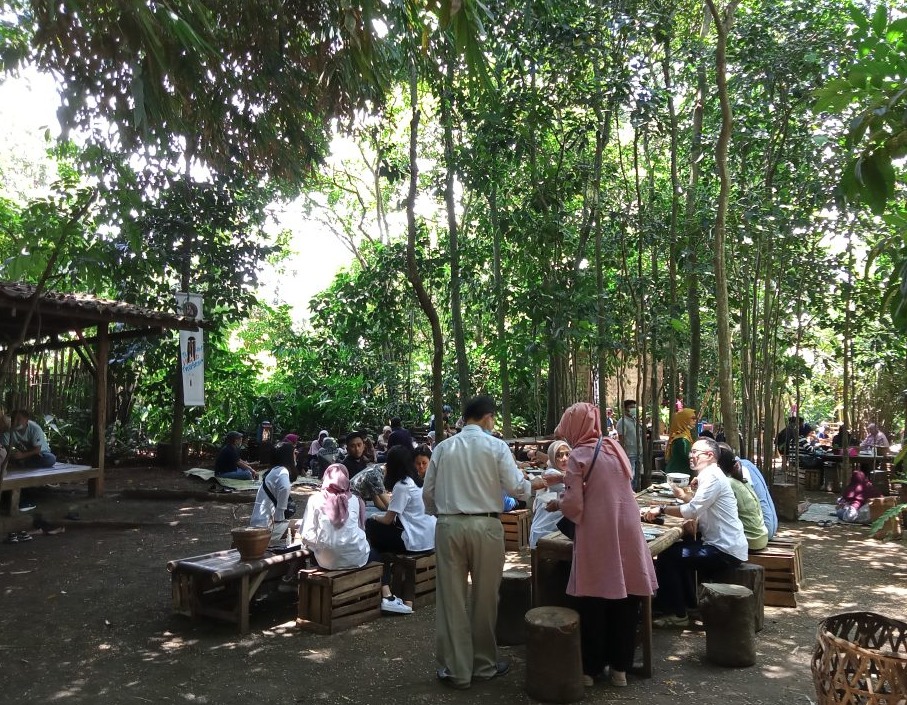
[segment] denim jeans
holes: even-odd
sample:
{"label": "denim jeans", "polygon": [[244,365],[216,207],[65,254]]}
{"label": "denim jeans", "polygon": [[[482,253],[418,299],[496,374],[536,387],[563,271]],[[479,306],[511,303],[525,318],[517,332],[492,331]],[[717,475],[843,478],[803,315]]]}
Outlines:
{"label": "denim jeans", "polygon": [[227,479],[248,480],[253,480],[254,478],[250,471],[242,468],[238,468],[229,472],[217,474],[216,476]]}

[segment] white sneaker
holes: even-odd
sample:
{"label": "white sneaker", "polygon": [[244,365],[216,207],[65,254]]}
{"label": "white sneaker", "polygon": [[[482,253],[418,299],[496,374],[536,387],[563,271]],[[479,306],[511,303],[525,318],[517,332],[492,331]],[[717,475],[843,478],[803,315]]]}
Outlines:
{"label": "white sneaker", "polygon": [[384,612],[399,614],[413,614],[413,609],[405,604],[399,597],[391,596],[382,598],[381,609]]}

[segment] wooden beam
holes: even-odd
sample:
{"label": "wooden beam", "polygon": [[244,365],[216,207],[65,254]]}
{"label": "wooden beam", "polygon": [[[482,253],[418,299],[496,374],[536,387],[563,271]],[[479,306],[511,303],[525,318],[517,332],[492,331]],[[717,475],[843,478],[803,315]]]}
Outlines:
{"label": "wooden beam", "polygon": [[97,345],[95,357],[97,362],[95,412],[94,416],[95,442],[95,464],[99,471],[98,477],[90,487],[91,496],[102,496],[104,487],[107,406],[107,375],[109,356],[108,324],[98,325]]}
{"label": "wooden beam", "polygon": [[[44,343],[21,347],[17,350],[17,355],[29,354],[35,352],[69,348],[77,348],[83,344],[82,340],[55,340]],[[149,327],[141,329],[113,332],[108,334],[108,340],[112,342],[165,334],[167,329],[160,327]],[[85,344],[95,345],[99,340],[96,335],[83,339]],[[5,351],[0,350],[0,355]]]}
{"label": "wooden beam", "polygon": [[[82,328],[74,330],[79,341],[84,347],[82,348],[89,359],[91,363],[90,367],[99,368],[98,360],[93,349],[88,344],[82,333]],[[108,328],[106,324],[103,326],[105,339],[107,339],[107,334]],[[98,343],[101,339],[101,325],[98,328]]]}
{"label": "wooden beam", "polygon": [[77,355],[83,362],[93,377],[97,378],[97,369],[92,359],[86,353],[85,348],[80,344],[73,347],[74,350]]}

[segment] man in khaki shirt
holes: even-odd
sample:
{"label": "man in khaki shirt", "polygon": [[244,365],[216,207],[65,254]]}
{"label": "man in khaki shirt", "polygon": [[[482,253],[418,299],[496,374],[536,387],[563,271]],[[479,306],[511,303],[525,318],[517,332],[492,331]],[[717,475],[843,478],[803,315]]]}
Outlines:
{"label": "man in khaki shirt", "polygon": [[[518,469],[507,443],[490,435],[494,427],[495,401],[489,396],[478,396],[469,401],[464,410],[464,428],[460,433],[443,441],[434,449],[424,481],[423,498],[427,512],[438,516],[435,538],[437,569],[436,594],[436,645],[439,668],[436,674],[442,683],[458,689],[468,689],[473,681],[488,680],[508,672],[510,663],[497,660],[495,633],[498,595],[504,563],[504,534],[499,515],[503,508],[503,493],[526,501],[533,489],[542,489],[546,482],[539,477],[530,483]],[[472,581],[472,608],[467,610],[467,577]]]}

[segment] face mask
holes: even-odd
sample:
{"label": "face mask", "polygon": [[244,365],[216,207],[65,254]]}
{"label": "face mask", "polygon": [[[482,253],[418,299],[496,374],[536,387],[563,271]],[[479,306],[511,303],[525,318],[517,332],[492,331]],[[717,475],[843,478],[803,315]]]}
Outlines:
{"label": "face mask", "polygon": [[637,408],[634,407],[629,410],[629,414],[632,418],[636,418],[637,416]]}

